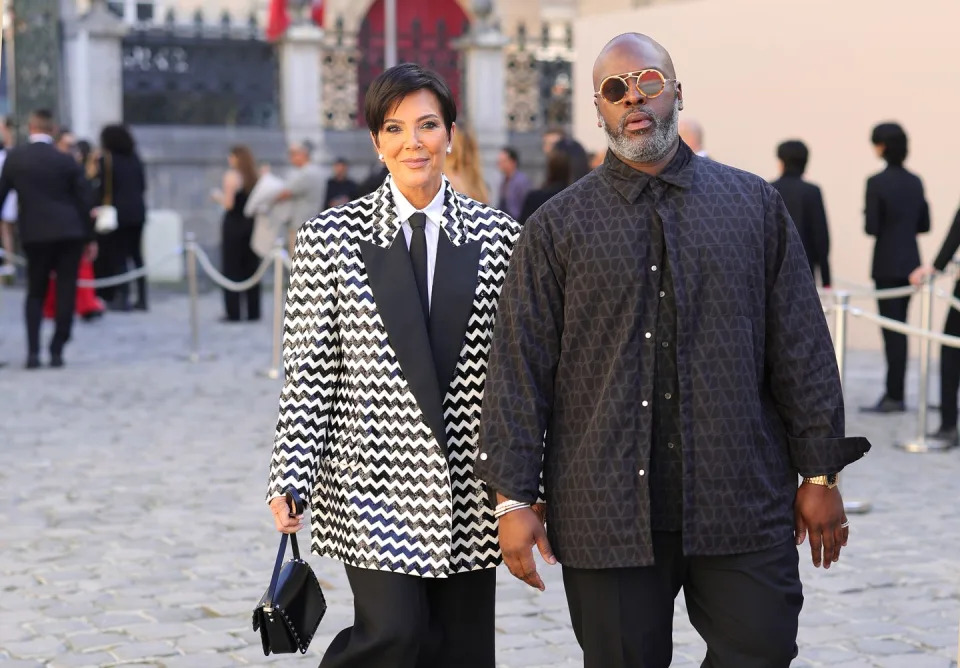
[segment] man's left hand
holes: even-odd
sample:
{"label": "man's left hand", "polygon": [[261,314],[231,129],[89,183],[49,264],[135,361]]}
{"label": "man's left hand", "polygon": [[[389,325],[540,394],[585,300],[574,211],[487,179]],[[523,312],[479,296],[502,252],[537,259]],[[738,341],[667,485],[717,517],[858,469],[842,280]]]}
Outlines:
{"label": "man's left hand", "polygon": [[797,491],[794,507],[796,544],[800,545],[809,534],[813,566],[828,569],[832,563],[838,561],[841,548],[846,546],[850,528],[843,526],[847,521],[839,488],[829,489],[825,486],[803,482]]}

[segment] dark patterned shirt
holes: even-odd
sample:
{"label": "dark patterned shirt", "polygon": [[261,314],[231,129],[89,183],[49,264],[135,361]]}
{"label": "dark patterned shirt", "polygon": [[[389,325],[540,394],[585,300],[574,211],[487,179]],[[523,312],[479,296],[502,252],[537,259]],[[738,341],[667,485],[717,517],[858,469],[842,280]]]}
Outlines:
{"label": "dark patterned shirt", "polygon": [[[648,299],[657,303],[655,349],[652,444],[650,463],[650,491],[651,525],[652,530],[671,531],[682,531],[682,506],[683,462],[680,448],[682,444],[679,414],[679,381],[675,354],[677,329],[676,300],[671,269],[665,250],[665,239],[662,220],[655,213],[651,218],[651,238],[648,283],[652,292]],[[662,187],[650,187],[643,196],[662,195]]]}
{"label": "dark patterned shirt", "polygon": [[652,298],[650,261],[655,215],[660,217],[675,296],[679,431],[681,438],[683,547],[687,555],[734,554],[761,550],[792,539],[797,476],[835,473],[870,449],[865,438],[844,438],[843,400],[832,344],[802,245],[777,192],[759,177],[696,156],[683,144],[676,157],[657,178],[638,173],[609,153],[604,165],[549,201],[527,222],[516,247],[500,299],[484,394],[480,451],[474,472],[495,490],[512,499],[535,502],[542,470],[549,538],[559,560],[569,567],[590,568],[643,566],[653,564],[650,487],[656,384],[658,299]]}

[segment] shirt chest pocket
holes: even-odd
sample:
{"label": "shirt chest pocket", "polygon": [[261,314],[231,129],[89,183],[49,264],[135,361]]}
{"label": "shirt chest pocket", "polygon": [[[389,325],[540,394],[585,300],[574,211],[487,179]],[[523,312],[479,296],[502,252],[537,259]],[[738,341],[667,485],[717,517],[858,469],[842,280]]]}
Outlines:
{"label": "shirt chest pocket", "polygon": [[700,247],[698,251],[700,300],[702,314],[706,316],[750,316],[755,309],[751,307],[758,297],[760,286],[756,284],[755,277],[762,275],[755,264],[759,261],[755,249],[745,245],[723,244]]}

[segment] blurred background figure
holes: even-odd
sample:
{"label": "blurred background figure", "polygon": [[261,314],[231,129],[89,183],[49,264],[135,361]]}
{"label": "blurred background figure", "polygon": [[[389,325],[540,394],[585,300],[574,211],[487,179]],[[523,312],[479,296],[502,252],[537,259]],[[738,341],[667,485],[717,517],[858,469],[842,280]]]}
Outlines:
{"label": "blurred background figure", "polygon": [[553,127],[547,129],[542,136],[542,144],[544,156],[548,157],[554,148],[559,147],[567,153],[570,159],[570,183],[575,182],[587,174],[591,169],[586,151],[581,144],[567,134],[562,128]]}
{"label": "blurred background figure", "polygon": [[[106,308],[103,300],[98,297],[94,288],[78,285],[75,294],[75,313],[86,321],[94,320],[102,316]],[[89,142],[77,142],[69,130],[61,129],[56,142],[56,147],[62,152],[72,157],[83,167],[91,150]],[[56,277],[51,277],[43,310],[44,318],[49,319],[56,319]],[[77,277],[78,281],[89,281],[95,278],[93,263],[89,256],[85,254],[80,261]],[[85,144],[86,154],[81,150],[80,143]],[[92,186],[89,192],[94,192]]]}
{"label": "blurred background figure", "polygon": [[[12,191],[0,205],[0,246],[8,254],[13,254],[15,250],[15,229],[18,207],[16,191]],[[2,144],[0,148],[0,170],[1,172],[8,153],[14,146],[13,134],[11,128],[12,123],[4,116],[0,121],[0,140]],[[13,263],[11,258],[3,258],[0,265]]]}
{"label": "blurred background figure", "polygon": [[453,135],[452,150],[447,158],[444,173],[452,185],[454,190],[482,203],[490,204],[489,192],[483,177],[479,153],[476,141],[471,131],[467,128],[458,126]]}
{"label": "blurred background figure", "polygon": [[[908,153],[908,139],[902,127],[895,123],[883,123],[874,128],[871,137],[875,152],[888,164],[883,171],[870,177],[866,185],[865,225],[866,233],[876,238],[871,274],[877,289],[890,289],[908,286],[910,273],[921,264],[916,235],[930,231],[929,210],[920,178],[907,170],[903,165]],[[887,413],[904,411],[904,383],[908,349],[906,336],[883,328],[882,332],[887,363],[886,391],[876,405],[862,408],[864,412]],[[878,300],[879,315],[906,323],[909,301],[908,297]]]}
{"label": "blurred background figure", "polygon": [[[114,232],[98,235],[101,254],[94,268],[98,278],[123,274],[132,267],[138,269],[143,267],[142,239],[146,218],[145,190],[146,182],[143,164],[137,152],[134,139],[126,125],[105,125],[100,134],[100,153],[97,163],[98,185],[97,204],[109,202],[116,208],[118,227]],[[123,312],[131,310],[129,282],[113,288],[103,288],[97,292],[106,301],[109,309]],[[136,280],[137,298],[132,307],[138,310],[147,310],[147,282],[145,276]]]}
{"label": "blurred background figure", "polygon": [[62,152],[70,155],[76,157],[77,147],[77,140],[73,132],[67,127],[63,126],[58,130],[55,140],[55,146]]}
{"label": "blurred background figure", "polygon": [[525,173],[519,170],[518,164],[519,160],[517,152],[512,147],[503,147],[500,152],[498,158],[498,168],[503,177],[500,187],[498,208],[516,220],[519,218],[526,197],[531,188],[530,180]]}
{"label": "blurred background figure", "polygon": [[[228,168],[222,178],[222,189],[213,191],[212,197],[224,210],[221,233],[222,261],[222,272],[226,278],[236,282],[244,281],[251,277],[259,266],[260,259],[250,246],[254,229],[254,218],[245,214],[244,207],[259,178],[257,164],[251,151],[245,144],[232,147],[228,156]],[[246,319],[252,321],[260,320],[261,287],[260,282],[242,293],[223,289],[225,314],[220,320],[224,322],[240,322],[242,318],[242,306],[245,305]],[[246,297],[241,300],[241,293]]]}
{"label": "blurred background figure", "polygon": [[681,117],[678,128],[681,139],[698,155],[702,157],[709,157],[708,153],[705,149],[704,144],[704,133],[701,124],[695,119]]}
{"label": "blurred background figure", "polygon": [[333,165],[333,176],[327,181],[326,194],[323,205],[324,210],[332,207],[339,206],[353,200],[358,196],[359,190],[357,183],[349,178],[348,173],[349,166],[347,160],[341,157],[336,159]]}
{"label": "blurred background figure", "polygon": [[[290,146],[288,152],[289,161],[293,168],[285,180],[285,189],[278,195],[277,202],[290,200],[291,206],[291,217],[288,230],[288,244],[290,256],[292,257],[297,233],[302,225],[318,215],[322,211],[326,186],[321,168],[310,161],[313,145],[308,139]],[[243,211],[242,206],[239,211]]]}
{"label": "blurred background figure", "polygon": [[530,191],[524,201],[521,212],[517,220],[524,224],[534,212],[551,198],[571,184],[571,159],[568,153],[560,148],[554,148],[548,156],[547,161],[545,182],[541,188]]}
{"label": "blurred background figure", "polygon": [[780,193],[799,233],[814,276],[819,275],[822,286],[826,288],[830,287],[831,281],[828,259],[830,245],[828,227],[822,195],[819,187],[802,179],[808,161],[809,153],[805,144],[798,140],[789,140],[780,144],[777,149],[777,157],[780,163],[781,177],[772,182],[773,187]]}
{"label": "blurred background figure", "polygon": [[606,150],[602,151],[596,151],[588,154],[589,166],[591,170],[595,169],[602,165],[606,157]]}

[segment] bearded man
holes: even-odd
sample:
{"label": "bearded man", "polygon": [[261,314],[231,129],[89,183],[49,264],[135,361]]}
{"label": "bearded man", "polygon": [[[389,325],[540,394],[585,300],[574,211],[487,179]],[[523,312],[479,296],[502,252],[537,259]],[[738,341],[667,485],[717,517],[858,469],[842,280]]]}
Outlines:
{"label": "bearded man", "polygon": [[[707,643],[706,667],[775,668],[788,666],[797,653],[796,639],[802,598],[797,546],[808,536],[814,565],[830,567],[848,541],[848,527],[837,483],[839,472],[871,447],[864,437],[845,438],[843,398],[832,344],[802,244],[778,193],[759,177],[697,156],[677,136],[684,95],[668,51],[647,36],[627,33],[612,40],[599,55],[593,73],[598,124],[606,131],[610,150],[602,166],[546,203],[526,224],[513,254],[501,295],[488,370],[476,473],[496,493],[500,543],[509,571],[532,586],[544,589],[531,552],[535,543],[548,564],[560,561],[573,627],[588,668],[659,668],[671,665],[674,600],[682,588],[690,620]],[[546,506],[546,531],[538,504],[541,479]]]}

